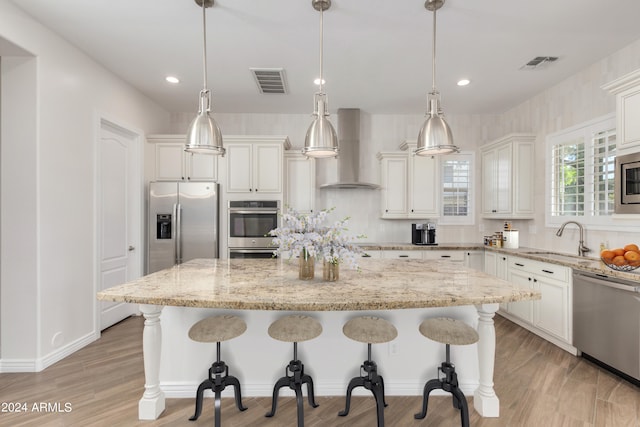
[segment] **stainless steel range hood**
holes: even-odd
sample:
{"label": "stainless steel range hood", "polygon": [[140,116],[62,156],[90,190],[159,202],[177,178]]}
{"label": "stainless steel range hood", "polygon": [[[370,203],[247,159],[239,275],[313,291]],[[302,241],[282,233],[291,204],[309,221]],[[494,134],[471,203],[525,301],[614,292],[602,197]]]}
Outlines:
{"label": "stainless steel range hood", "polygon": [[360,109],[346,108],[338,109],[338,128],[339,154],[337,160],[337,170],[338,182],[321,185],[320,188],[361,189],[378,189],[380,185],[369,183],[359,181],[360,139]]}

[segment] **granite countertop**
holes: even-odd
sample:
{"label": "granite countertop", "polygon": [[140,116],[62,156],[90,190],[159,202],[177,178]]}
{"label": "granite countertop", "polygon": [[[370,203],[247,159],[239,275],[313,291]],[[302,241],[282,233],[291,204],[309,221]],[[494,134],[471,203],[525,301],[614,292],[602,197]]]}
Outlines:
{"label": "granite countertop", "polygon": [[198,259],[148,275],[134,281],[98,292],[98,299],[102,300],[154,305],[257,310],[343,311],[399,309],[473,305],[539,299],[541,294],[448,261],[367,259],[359,260],[360,271],[349,270],[342,266],[338,282],[322,282],[321,264],[317,263],[315,280],[303,281],[298,279],[298,265],[296,260],[262,259]]}
{"label": "granite countertop", "polygon": [[573,254],[565,254],[549,250],[536,248],[522,247],[516,249],[500,248],[474,243],[443,243],[435,246],[415,245],[409,243],[405,243],[387,242],[389,243],[361,243],[360,245],[365,251],[382,250],[418,251],[431,250],[486,250],[499,253],[565,266],[577,270],[589,272],[627,280],[635,281],[640,283],[640,268],[630,272],[626,272],[614,270],[604,264],[599,258],[591,257],[583,257]]}

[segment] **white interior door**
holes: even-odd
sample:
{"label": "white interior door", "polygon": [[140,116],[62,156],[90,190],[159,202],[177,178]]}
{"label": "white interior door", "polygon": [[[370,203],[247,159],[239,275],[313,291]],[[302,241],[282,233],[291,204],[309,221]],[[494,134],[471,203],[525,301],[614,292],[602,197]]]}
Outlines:
{"label": "white interior door", "polygon": [[[98,288],[102,290],[137,278],[141,275],[142,250],[140,233],[142,195],[139,166],[138,136],[117,126],[103,120],[100,124],[98,194],[98,227],[99,231],[98,240],[99,271]],[[132,304],[99,301],[100,329],[102,330],[137,312],[137,306]]]}

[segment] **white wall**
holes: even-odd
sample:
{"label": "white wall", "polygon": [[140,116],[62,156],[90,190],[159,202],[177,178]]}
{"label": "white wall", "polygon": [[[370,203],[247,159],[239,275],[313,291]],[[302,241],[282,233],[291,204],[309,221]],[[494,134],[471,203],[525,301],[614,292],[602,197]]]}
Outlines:
{"label": "white wall", "polygon": [[[1,289],[2,369],[22,363],[33,363],[35,367],[40,367],[65,348],[94,337],[96,235],[94,181],[96,175],[95,144],[98,134],[98,118],[104,117],[144,133],[167,133],[168,113],[78,50],[33,20],[9,2],[2,0],[0,4],[0,37],[31,53],[33,57],[28,60],[28,87],[34,90],[33,99],[22,93],[2,92],[3,131],[2,136],[2,250],[0,262],[2,267]],[[29,101],[31,123],[17,122],[29,138],[6,132],[13,107]],[[52,337],[59,333],[62,338],[58,347],[53,346]],[[6,202],[24,199],[19,205]],[[19,254],[9,248],[20,248]],[[9,64],[16,61],[5,58]],[[27,180],[20,185],[19,178]],[[13,299],[20,294],[21,300]]]}

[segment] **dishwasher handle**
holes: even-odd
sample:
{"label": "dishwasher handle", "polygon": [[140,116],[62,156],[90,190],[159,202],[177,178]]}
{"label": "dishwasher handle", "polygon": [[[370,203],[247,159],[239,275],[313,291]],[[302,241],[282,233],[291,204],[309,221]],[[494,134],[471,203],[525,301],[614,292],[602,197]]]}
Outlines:
{"label": "dishwasher handle", "polygon": [[630,283],[629,285],[622,284],[612,281],[608,278],[602,278],[584,274],[574,273],[574,277],[579,276],[581,280],[584,280],[595,284],[612,288],[629,292],[640,293],[640,286],[637,286]]}

